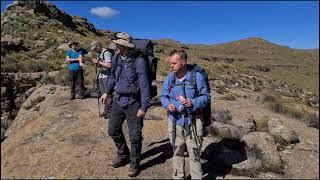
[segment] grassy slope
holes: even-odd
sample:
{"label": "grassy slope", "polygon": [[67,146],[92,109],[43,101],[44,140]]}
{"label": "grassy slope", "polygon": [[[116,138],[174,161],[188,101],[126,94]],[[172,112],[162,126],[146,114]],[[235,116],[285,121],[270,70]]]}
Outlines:
{"label": "grassy slope", "polygon": [[[318,80],[319,76],[319,50],[295,50],[287,47],[274,44],[259,38],[249,38],[238,41],[210,46],[198,45],[188,45],[189,58],[191,62],[196,62],[203,65],[209,72],[213,78],[220,75],[225,74],[228,70],[233,73],[232,69],[236,69],[243,72],[250,71],[248,67],[254,65],[268,65],[272,71],[266,72],[255,71],[256,74],[261,75],[265,75],[278,81],[282,81],[296,84],[297,86],[315,93],[319,96],[319,84]],[[215,63],[206,61],[199,58],[200,56],[232,58],[236,60],[230,66],[219,62]],[[167,40],[159,40],[158,43],[167,53],[174,47],[178,47],[182,45],[175,42],[170,42]],[[165,58],[162,54],[160,57]],[[168,68],[160,68],[164,70]],[[290,67],[291,64],[295,67]],[[284,65],[290,65],[288,66],[282,66]]]}

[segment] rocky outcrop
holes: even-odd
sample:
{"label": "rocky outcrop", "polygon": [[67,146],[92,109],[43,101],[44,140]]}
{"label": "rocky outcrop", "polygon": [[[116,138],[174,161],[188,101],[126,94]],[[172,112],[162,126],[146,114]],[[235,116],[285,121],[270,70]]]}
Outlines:
{"label": "rocky outcrop", "polygon": [[200,56],[199,58],[206,61],[219,62],[223,62],[229,64],[230,64],[234,62],[234,58],[221,57],[211,56]]}
{"label": "rocky outcrop", "polygon": [[40,13],[50,18],[56,19],[61,22],[66,26],[72,29],[76,29],[76,25],[73,22],[71,16],[58,9],[56,6],[49,2],[44,0],[40,0],[24,1],[15,0],[13,4],[9,5],[6,12],[7,15],[12,13],[26,11],[32,11],[36,14]]}
{"label": "rocky outcrop", "polygon": [[48,74],[43,72],[38,73],[1,73],[1,125],[2,129],[1,140],[5,139],[4,138],[4,133],[11,123],[16,116],[23,103],[24,103],[33,92],[35,90],[41,86],[44,82],[44,77],[49,76],[53,78],[58,74],[55,72],[49,72]]}
{"label": "rocky outcrop", "polygon": [[274,118],[268,121],[268,130],[271,135],[278,139],[285,144],[295,144],[299,142],[299,138],[297,133],[293,130],[291,130],[282,123],[284,122],[277,118]]}
{"label": "rocky outcrop", "polygon": [[76,30],[78,26],[87,29],[87,30],[97,34],[97,31],[92,23],[90,23],[84,18],[76,16],[71,16],[58,8],[55,5],[48,1],[44,0],[35,0],[27,1],[15,0],[12,4],[7,7],[6,15],[19,12],[27,12],[35,14],[43,14],[49,18],[55,19],[62,23],[63,23],[63,25],[73,30]]}
{"label": "rocky outcrop", "polygon": [[266,65],[252,65],[248,67],[257,71],[268,72],[271,70],[270,66]]}
{"label": "rocky outcrop", "polygon": [[7,34],[2,37],[1,38],[1,54],[4,55],[5,55],[11,51],[17,52],[21,50],[25,50],[27,49],[23,46],[23,42],[21,38],[15,38],[10,35]]}

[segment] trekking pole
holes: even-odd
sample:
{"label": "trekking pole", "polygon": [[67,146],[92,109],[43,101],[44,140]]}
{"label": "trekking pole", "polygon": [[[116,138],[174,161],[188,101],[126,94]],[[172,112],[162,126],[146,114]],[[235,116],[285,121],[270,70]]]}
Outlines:
{"label": "trekking pole", "polygon": [[197,134],[196,127],[193,123],[192,121],[191,124],[191,130],[192,128],[191,132],[192,131],[191,133],[193,133],[195,140],[197,150],[197,154],[196,157],[197,159],[201,164],[200,159],[201,150],[200,143],[201,143]]}
{"label": "trekking pole", "polygon": [[173,153],[175,152],[175,148],[176,134],[176,121],[173,117],[172,128],[172,139]]}
{"label": "trekking pole", "polygon": [[[197,135],[196,129],[193,124],[193,120],[191,111],[189,107],[186,107],[187,116],[187,120],[190,120],[191,123],[190,138],[192,133],[193,135],[195,140],[197,151],[196,157],[197,161],[199,161],[201,164],[200,159],[200,155],[201,149],[199,147],[200,142]],[[185,88],[185,84],[182,85],[182,90],[183,96],[186,100],[187,97],[186,96]]]}
{"label": "trekking pole", "polygon": [[95,68],[96,74],[96,84],[97,88],[96,86],[98,93],[98,100],[97,98],[98,102],[98,118],[100,115],[100,100],[99,102],[101,95],[101,94],[99,86],[99,80],[98,76],[99,78],[97,63]]}

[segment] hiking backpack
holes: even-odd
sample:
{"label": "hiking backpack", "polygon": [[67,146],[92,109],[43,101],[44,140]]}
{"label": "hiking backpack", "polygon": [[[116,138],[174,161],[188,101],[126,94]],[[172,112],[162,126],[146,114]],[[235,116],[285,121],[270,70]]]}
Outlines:
{"label": "hiking backpack", "polygon": [[[196,72],[199,72],[203,76],[209,92],[210,94],[211,92],[208,75],[204,68],[196,64],[188,64],[187,69],[188,67],[191,71],[191,83],[194,84],[195,84],[196,91],[197,93],[196,78]],[[204,128],[210,125],[211,125],[212,121],[211,108],[211,97],[206,105],[202,110],[202,118],[203,126]]]}
{"label": "hiking backpack", "polygon": [[152,85],[152,82],[156,80],[156,74],[158,58],[154,57],[154,47],[155,43],[148,39],[134,39],[133,38],[132,43],[135,44],[135,53],[142,57],[146,61],[147,65],[148,76],[150,85],[150,93],[151,97],[155,97],[158,93],[157,94],[157,89],[156,85]]}

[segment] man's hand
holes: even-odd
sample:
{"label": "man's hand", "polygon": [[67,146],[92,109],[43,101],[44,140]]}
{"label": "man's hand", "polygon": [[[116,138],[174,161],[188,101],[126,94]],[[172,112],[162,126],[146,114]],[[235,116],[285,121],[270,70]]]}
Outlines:
{"label": "man's hand", "polygon": [[99,63],[97,62],[99,61],[95,58],[91,58],[93,59],[91,61],[95,64]]}
{"label": "man's hand", "polygon": [[189,99],[185,99],[180,102],[186,107],[191,107],[193,105],[191,100]]}
{"label": "man's hand", "polygon": [[139,109],[136,115],[138,118],[143,118],[144,117],[146,113],[140,109]]}
{"label": "man's hand", "polygon": [[176,109],[174,105],[173,104],[169,104],[168,106],[168,110],[171,112],[176,112]]}
{"label": "man's hand", "polygon": [[85,64],[81,62],[80,61],[79,66],[83,67],[84,65]]}
{"label": "man's hand", "polygon": [[104,105],[106,103],[107,95],[105,92],[100,98],[101,101]]}

